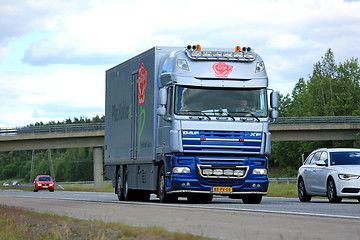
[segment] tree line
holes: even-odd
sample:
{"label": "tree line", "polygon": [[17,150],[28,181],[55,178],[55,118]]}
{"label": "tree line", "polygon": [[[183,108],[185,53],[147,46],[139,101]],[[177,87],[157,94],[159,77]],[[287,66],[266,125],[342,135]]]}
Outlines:
{"label": "tree line", "polygon": [[[328,49],[323,57],[319,61],[314,64],[312,73],[307,80],[300,78],[290,94],[283,95],[279,94],[280,98],[279,111],[281,117],[329,116],[359,116],[360,112],[360,88],[359,84],[360,76],[360,71],[358,58],[352,58],[342,63],[336,64],[332,50]],[[318,148],[347,147],[356,147],[360,146],[360,136],[358,133],[356,141],[310,141],[288,142],[272,142],[272,153],[269,159],[270,167],[277,167],[281,168],[284,176],[296,176],[296,172],[298,168],[302,163],[302,153],[306,152],[310,152]]]}

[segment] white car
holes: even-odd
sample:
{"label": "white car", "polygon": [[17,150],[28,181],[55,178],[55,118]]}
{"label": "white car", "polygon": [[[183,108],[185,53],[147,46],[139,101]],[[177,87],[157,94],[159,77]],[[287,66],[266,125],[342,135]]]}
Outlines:
{"label": "white car", "polygon": [[356,198],[360,203],[360,149],[346,148],[337,148],[325,149],[318,149],[310,153],[298,171],[298,196],[301,202],[309,202],[313,196],[327,196],[331,203],[340,203],[343,197]]}

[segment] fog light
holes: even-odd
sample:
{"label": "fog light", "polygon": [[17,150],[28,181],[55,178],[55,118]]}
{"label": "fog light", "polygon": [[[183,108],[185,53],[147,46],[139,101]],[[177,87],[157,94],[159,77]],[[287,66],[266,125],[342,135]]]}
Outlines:
{"label": "fog light", "polygon": [[190,186],[190,182],[188,182],[187,181],[186,186]]}
{"label": "fog light", "polygon": [[258,183],[257,186],[258,187],[262,186]]}
{"label": "fog light", "polygon": [[256,186],[255,182],[254,184],[253,182],[252,187],[255,188]]}
{"label": "fog light", "polygon": [[224,175],[230,176],[228,175],[234,175],[234,171],[230,169],[226,169],[225,171],[224,169]]}
{"label": "fog light", "polygon": [[213,172],[213,174],[219,176],[219,175],[223,175],[223,170],[221,169],[214,169]]}
{"label": "fog light", "polygon": [[213,170],[211,169],[203,169],[202,172],[204,175],[212,175],[213,174]]}
{"label": "fog light", "polygon": [[245,175],[245,170],[234,170],[234,173],[233,174],[238,177],[241,177]]}

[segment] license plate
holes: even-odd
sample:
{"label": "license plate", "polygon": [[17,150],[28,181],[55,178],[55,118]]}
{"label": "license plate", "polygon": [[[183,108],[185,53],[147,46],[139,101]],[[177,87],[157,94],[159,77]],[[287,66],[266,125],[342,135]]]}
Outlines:
{"label": "license plate", "polygon": [[232,187],[212,187],[212,192],[232,192]]}
{"label": "license plate", "polygon": [[43,188],[48,188],[48,186],[43,186]]}

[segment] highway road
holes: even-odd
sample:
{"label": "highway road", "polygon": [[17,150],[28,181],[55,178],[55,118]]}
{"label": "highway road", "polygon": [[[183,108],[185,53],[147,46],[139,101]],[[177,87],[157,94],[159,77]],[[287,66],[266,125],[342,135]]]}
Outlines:
{"label": "highway road", "polygon": [[243,204],[241,200],[235,200],[223,197],[215,197],[211,203],[203,204],[189,204],[185,198],[174,204],[160,204],[153,194],[149,202],[118,202],[116,195],[112,193],[97,193],[56,191],[52,193],[45,191],[41,191],[37,193],[18,190],[0,190],[0,204],[25,208],[41,212],[51,212],[61,215],[66,215],[82,219],[95,219],[110,222],[121,222],[136,226],[158,226],[174,232],[183,232],[225,239],[354,239],[360,239],[360,203],[356,200],[344,200],[339,204],[331,204],[325,199],[315,199],[308,203],[302,203],[296,198],[279,198],[265,197],[260,205]]}

